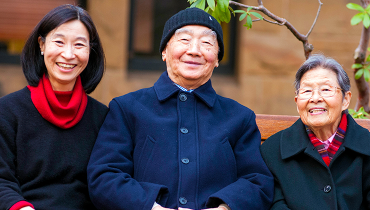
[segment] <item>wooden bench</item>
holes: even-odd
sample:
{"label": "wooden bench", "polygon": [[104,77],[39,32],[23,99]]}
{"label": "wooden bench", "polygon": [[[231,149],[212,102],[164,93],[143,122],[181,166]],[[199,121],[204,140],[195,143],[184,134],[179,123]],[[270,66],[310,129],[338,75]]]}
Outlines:
{"label": "wooden bench", "polygon": [[[263,143],[267,138],[276,133],[291,126],[298,118],[299,120],[299,116],[274,115],[273,115],[256,114],[256,121],[258,126],[261,133],[261,142]],[[355,119],[357,123],[363,127],[368,129],[370,132],[370,120],[364,119]]]}

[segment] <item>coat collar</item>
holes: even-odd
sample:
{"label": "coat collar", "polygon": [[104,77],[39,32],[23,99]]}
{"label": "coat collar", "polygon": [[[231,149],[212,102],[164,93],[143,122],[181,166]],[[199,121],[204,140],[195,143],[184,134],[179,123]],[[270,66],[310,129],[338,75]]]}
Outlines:
{"label": "coat collar", "polygon": [[[167,72],[163,72],[159,79],[157,81],[154,85],[154,89],[156,93],[158,100],[162,102],[167,100],[168,99],[174,94],[179,92],[180,90],[173,82],[168,76]],[[213,107],[215,103],[217,97],[216,93],[212,87],[211,80],[208,80],[205,84],[199,87],[192,92],[193,93],[205,103],[210,107]]]}
{"label": "coat collar", "polygon": [[[360,153],[364,155],[370,156],[370,134],[368,130],[364,128],[357,124],[353,118],[348,114],[347,113],[348,121],[348,127],[347,131],[346,136],[343,143],[344,147],[352,150],[356,152]],[[348,139],[347,137],[348,134]]]}
{"label": "coat collar", "polygon": [[[320,158],[320,155],[316,152],[311,152],[315,150],[315,149],[310,141],[306,131],[304,125],[299,118],[292,126],[282,132],[280,143],[280,147],[282,159],[286,159],[302,152],[304,152],[317,158]],[[365,155],[370,156],[370,134],[368,130],[358,125],[355,121],[351,116],[347,114],[348,120],[348,125],[346,135],[342,146],[338,152],[347,148],[361,154]]]}

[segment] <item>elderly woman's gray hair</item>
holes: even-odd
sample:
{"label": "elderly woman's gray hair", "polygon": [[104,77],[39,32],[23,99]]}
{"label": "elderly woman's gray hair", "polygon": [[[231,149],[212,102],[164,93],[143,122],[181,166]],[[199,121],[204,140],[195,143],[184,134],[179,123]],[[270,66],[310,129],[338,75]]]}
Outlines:
{"label": "elderly woman's gray hair", "polygon": [[335,60],[331,58],[325,56],[321,54],[313,54],[306,60],[298,70],[296,74],[294,83],[296,91],[297,90],[301,87],[300,86],[301,79],[305,73],[313,69],[320,68],[318,67],[325,69],[333,71],[337,76],[337,80],[339,85],[342,90],[342,92],[343,96],[346,92],[350,90],[350,82],[349,78],[347,74],[343,69],[341,65]]}

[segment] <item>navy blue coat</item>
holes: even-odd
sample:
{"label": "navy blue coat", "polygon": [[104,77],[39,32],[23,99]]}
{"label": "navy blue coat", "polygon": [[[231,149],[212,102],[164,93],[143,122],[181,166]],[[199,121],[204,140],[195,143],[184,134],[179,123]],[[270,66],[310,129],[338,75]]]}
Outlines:
{"label": "navy blue coat", "polygon": [[293,209],[300,210],[304,209],[311,210],[321,209],[340,210],[349,210],[370,209],[370,134],[368,130],[358,125],[349,114],[347,115],[348,121],[347,131],[343,143],[333,158],[328,168],[322,158],[311,142],[305,130],[305,126],[300,119],[289,128],[278,133],[270,137],[261,147],[261,152],[263,157],[274,176],[276,181],[275,186],[275,196],[272,209]]}
{"label": "navy blue coat", "polygon": [[88,176],[89,192],[94,204],[100,209],[150,210],[156,200],[162,207],[173,208],[181,207],[195,209],[216,207],[223,202],[229,205],[232,210],[259,209],[266,209],[270,206],[273,196],[273,179],[260,154],[260,133],[256,125],[254,112],[232,100],[217,95],[213,89],[210,81],[190,93],[181,91],[169,78],[165,71],[153,87],[141,90],[113,99],[110,103],[110,110],[100,131],[88,165]]}

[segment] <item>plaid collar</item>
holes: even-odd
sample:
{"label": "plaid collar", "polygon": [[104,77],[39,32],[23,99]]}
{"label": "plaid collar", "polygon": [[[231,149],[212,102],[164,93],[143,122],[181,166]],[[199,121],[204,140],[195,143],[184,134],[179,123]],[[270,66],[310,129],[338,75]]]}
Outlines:
{"label": "plaid collar", "polygon": [[341,145],[343,143],[347,128],[347,115],[343,112],[342,117],[339,126],[333,140],[330,144],[328,148],[329,149],[325,149],[325,145],[318,139],[311,129],[309,129],[307,125],[305,125],[307,134],[308,134],[310,140],[313,145],[319,153],[326,164],[328,166],[329,166],[331,161]]}

